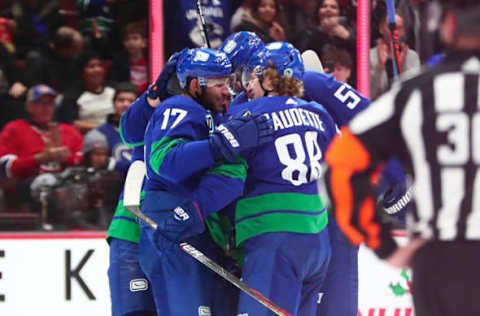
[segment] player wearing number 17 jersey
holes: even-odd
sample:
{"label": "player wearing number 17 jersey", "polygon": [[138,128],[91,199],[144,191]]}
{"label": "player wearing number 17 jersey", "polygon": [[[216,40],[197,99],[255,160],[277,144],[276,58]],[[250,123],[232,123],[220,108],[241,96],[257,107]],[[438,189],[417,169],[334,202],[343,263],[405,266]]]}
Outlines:
{"label": "player wearing number 17 jersey", "polygon": [[[317,295],[324,279],[330,257],[330,246],[327,228],[328,218],[327,212],[317,194],[316,180],[320,173],[323,152],[336,132],[335,124],[329,114],[316,102],[309,103],[299,98],[304,90],[301,80],[304,69],[300,54],[291,44],[283,42],[269,43],[258,55],[258,63],[248,82],[247,93],[252,101],[239,105],[231,111],[249,111],[257,113],[263,113],[272,119],[274,126],[274,141],[258,148],[247,157],[248,167],[244,196],[236,203],[234,215],[236,245],[245,247],[245,262],[242,269],[242,280],[282,306],[286,311],[295,315],[315,315]],[[241,292],[237,314],[261,316],[271,314],[268,310]]]}

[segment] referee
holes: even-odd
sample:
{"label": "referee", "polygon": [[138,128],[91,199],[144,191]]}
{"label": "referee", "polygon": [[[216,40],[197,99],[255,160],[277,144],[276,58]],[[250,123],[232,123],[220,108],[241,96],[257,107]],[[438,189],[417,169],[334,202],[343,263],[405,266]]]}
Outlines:
{"label": "referee", "polygon": [[[397,266],[411,265],[413,269],[413,295],[416,316],[480,316],[480,97],[480,4],[479,0],[471,1],[453,0],[445,4],[440,30],[441,37],[447,48],[447,54],[442,63],[431,69],[394,87],[357,116],[347,128],[342,129],[342,136],[335,139],[326,154],[326,161],[329,167],[325,176],[326,185],[339,227],[354,245],[364,242],[376,252],[378,256]],[[390,233],[389,227],[375,209],[371,184],[384,162],[395,156],[413,177],[415,202],[407,222],[408,227],[414,237],[406,247],[398,248]]]}

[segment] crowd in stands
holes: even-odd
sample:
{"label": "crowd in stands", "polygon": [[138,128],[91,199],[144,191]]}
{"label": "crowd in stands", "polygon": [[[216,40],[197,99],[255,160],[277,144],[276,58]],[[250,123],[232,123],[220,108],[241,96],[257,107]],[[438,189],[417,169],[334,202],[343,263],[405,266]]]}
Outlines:
{"label": "crowd in stands", "polygon": [[[123,145],[118,132],[118,123],[121,115],[128,107],[148,86],[148,0],[1,0],[0,8],[0,230],[19,229],[11,219],[20,214],[33,214],[32,229],[105,229],[113,212],[128,165],[130,150]],[[264,42],[285,41],[293,43],[300,51],[312,49],[320,56],[325,70],[339,80],[355,86],[356,72],[356,0],[203,0],[203,5],[211,44],[216,49],[231,32],[246,30],[256,32]],[[391,86],[394,77],[391,70],[392,57],[386,5],[383,0],[372,1],[372,24],[370,52],[372,97],[376,97]],[[186,47],[200,46],[203,42],[196,11],[191,0],[164,1],[165,56]],[[407,1],[399,0],[396,15],[401,44],[401,56],[402,72],[420,66],[419,56],[415,51],[414,16]]]}

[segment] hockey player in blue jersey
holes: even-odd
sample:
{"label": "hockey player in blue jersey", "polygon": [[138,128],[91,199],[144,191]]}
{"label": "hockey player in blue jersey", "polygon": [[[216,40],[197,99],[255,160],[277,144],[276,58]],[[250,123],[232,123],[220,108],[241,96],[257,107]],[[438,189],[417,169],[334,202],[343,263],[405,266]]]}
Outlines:
{"label": "hockey player in blue jersey", "polygon": [[[244,248],[245,260],[242,270],[242,279],[248,284],[279,304],[288,312],[294,315],[314,315],[316,310],[318,293],[326,273],[330,255],[330,245],[327,229],[328,215],[317,194],[316,180],[320,173],[322,154],[337,131],[330,115],[319,104],[307,102],[299,98],[303,93],[302,75],[304,70],[300,54],[290,43],[275,42],[267,45],[259,54],[258,62],[248,81],[248,90],[252,101],[230,108],[232,112],[247,110],[266,114],[272,119],[274,126],[274,141],[255,150],[247,157],[248,169],[244,195],[237,201],[233,217],[236,245]],[[271,315],[270,311],[241,292],[237,315]]]}
{"label": "hockey player in blue jersey", "polygon": [[[112,316],[157,316],[150,283],[138,261],[138,245],[140,238],[140,225],[134,216],[126,210],[123,204],[123,191],[107,234],[107,241],[110,246],[110,264],[108,272],[112,306]],[[125,145],[132,147],[132,161],[144,159],[144,144],[143,140],[146,126],[155,108],[159,105],[160,101],[169,97],[167,86],[168,79],[174,75],[179,54],[177,53],[167,62],[158,78],[141,97],[137,98],[122,116],[120,124],[120,135]],[[124,104],[125,97],[132,99],[127,89],[119,88],[116,93]]]}
{"label": "hockey player in blue jersey", "polygon": [[[176,244],[180,241],[187,241],[211,257],[216,259],[216,249],[208,234],[204,232],[204,219],[212,212],[218,211],[243,193],[243,183],[246,172],[246,165],[238,156],[241,151],[250,149],[271,140],[271,126],[265,117],[247,114],[234,118],[215,129],[209,111],[222,112],[230,95],[226,84],[231,71],[231,64],[225,54],[211,49],[198,48],[182,52],[177,64],[177,76],[184,91],[181,95],[172,97],[162,102],[154,112],[148,124],[145,135],[145,160],[147,167],[143,212],[159,224],[157,231],[142,224],[140,243],[140,264],[151,282],[158,314],[175,315],[185,315],[210,314],[214,298],[214,288],[217,276],[183,252]],[[218,159],[225,159],[229,162],[220,163]]]}
{"label": "hockey player in blue jersey", "polygon": [[[176,64],[182,51],[175,53],[170,57],[156,81],[150,88],[148,92],[143,94],[124,114],[120,123],[120,129],[123,141],[131,146],[143,144],[144,134],[146,125],[152,114],[155,108],[160,102],[174,95],[169,87],[176,78]],[[225,53],[231,62],[233,76],[229,78],[230,87],[235,94],[241,92],[243,88],[241,85],[241,73],[243,69],[248,63],[248,61],[253,54],[264,47],[264,43],[255,33],[242,31],[230,35],[222,44],[219,50]]]}
{"label": "hockey player in blue jersey", "polygon": [[[330,217],[329,230],[332,248],[332,256],[328,274],[320,294],[321,300],[317,316],[335,315],[356,316],[358,309],[358,248],[351,245],[339,230],[335,221]],[[302,78],[305,90],[303,99],[321,103],[332,117],[339,128],[346,124],[358,113],[370,105],[370,101],[362,96],[354,89],[347,84],[335,80],[333,76],[315,71],[306,70]],[[405,197],[406,192],[405,177],[397,162],[393,161],[388,163],[379,182],[378,190],[383,199],[386,211],[391,210],[398,211],[401,217],[405,212],[405,205],[401,202]],[[249,95],[243,91],[231,104],[232,111],[237,105],[247,101]],[[245,72],[248,76],[253,65],[248,65]]]}
{"label": "hockey player in blue jersey", "polygon": [[[322,303],[318,315],[328,315],[332,313],[336,315],[357,315],[358,286],[357,255],[358,249],[345,242],[343,235],[338,230],[333,220],[328,227],[330,232],[333,246],[332,257],[332,263],[323,293]],[[369,105],[369,100],[361,96],[349,86],[337,81],[329,75],[311,71],[305,71],[303,78],[305,89],[305,98],[312,99],[323,104],[335,120],[336,124],[340,127],[345,124],[357,113]],[[223,43],[222,48],[229,47],[227,54],[234,60],[238,60],[235,64],[237,68],[242,68],[240,61],[248,59],[254,50],[248,48],[248,42],[256,43],[254,36],[250,38],[246,36],[236,37],[232,36]],[[136,102],[127,112],[122,121],[127,122],[138,120],[140,124],[132,124],[131,126],[145,125],[153,110],[144,97],[145,102]],[[164,93],[161,98],[165,97],[166,88],[169,77],[175,71],[172,67],[176,62],[177,53],[166,65],[161,77],[157,81],[162,89],[156,89],[157,93]],[[132,142],[143,142],[143,130],[139,128],[132,129],[128,139]],[[242,92],[233,102],[238,104],[247,100],[246,94]],[[393,206],[400,195],[398,193],[392,201]],[[233,38],[237,41],[236,45],[228,44]],[[389,180],[383,182],[391,185],[393,181]],[[383,188],[384,193],[388,190]],[[169,64],[171,70],[168,72]],[[126,116],[130,119],[125,120]]]}
{"label": "hockey player in blue jersey", "polygon": [[[329,216],[329,222],[328,229],[330,237],[332,250],[331,260],[325,281],[319,295],[320,304],[318,306],[317,316],[339,315],[346,316],[356,316],[358,313],[358,247],[352,246],[346,239],[338,228],[333,216]],[[322,104],[327,110],[334,120],[338,128],[346,124],[358,113],[367,107],[371,102],[362,96],[347,84],[338,81],[332,76],[327,74],[314,71],[305,71],[303,78],[305,90],[304,98],[307,100],[313,100]]]}
{"label": "hockey player in blue jersey", "polygon": [[230,87],[234,97],[243,91],[244,87],[242,85],[241,77],[243,70],[248,64],[248,62],[252,55],[260,50],[265,46],[259,36],[252,32],[242,31],[230,35],[222,44],[219,50],[225,53],[231,62],[232,64],[233,73],[231,77]]}
{"label": "hockey player in blue jersey", "polygon": [[[140,266],[138,260],[138,244],[140,237],[140,228],[134,216],[126,210],[123,204],[123,192],[122,192],[113,218],[107,233],[107,241],[110,247],[110,262],[108,274],[112,306],[112,316],[153,316],[157,315],[152,294],[152,287]],[[133,148],[132,155],[132,162],[138,160],[143,160],[144,153],[143,146],[138,146]]]}

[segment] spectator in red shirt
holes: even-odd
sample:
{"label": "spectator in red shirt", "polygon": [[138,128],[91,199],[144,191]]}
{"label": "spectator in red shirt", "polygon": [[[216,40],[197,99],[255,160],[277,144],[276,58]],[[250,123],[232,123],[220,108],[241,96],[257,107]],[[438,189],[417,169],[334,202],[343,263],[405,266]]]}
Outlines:
{"label": "spectator in red shirt", "polygon": [[119,82],[130,82],[136,86],[140,94],[144,92],[148,85],[148,75],[146,51],[147,43],[146,26],[140,22],[134,22],[126,25],[124,32],[123,42],[124,50],[114,58],[112,65],[110,68],[108,76],[108,81]]}
{"label": "spectator in red shirt", "polygon": [[54,113],[56,92],[47,85],[40,84],[32,87],[27,93],[26,104],[27,119],[21,119],[10,122],[5,126],[0,135],[0,176],[21,179],[26,179],[44,172],[61,172],[65,167],[79,164],[82,159],[82,136],[73,126],[62,123],[58,124],[52,121]]}

